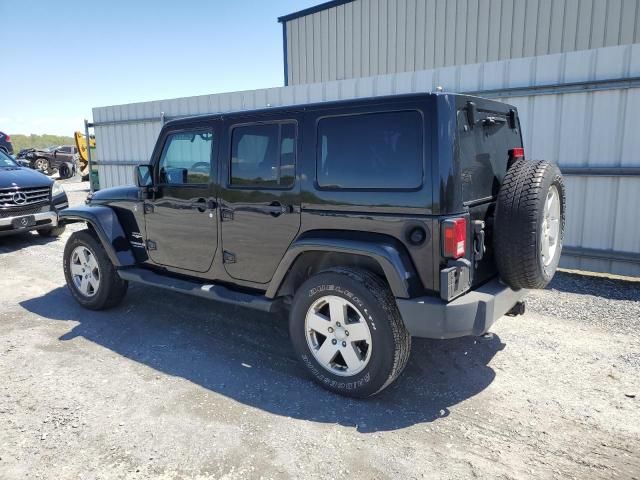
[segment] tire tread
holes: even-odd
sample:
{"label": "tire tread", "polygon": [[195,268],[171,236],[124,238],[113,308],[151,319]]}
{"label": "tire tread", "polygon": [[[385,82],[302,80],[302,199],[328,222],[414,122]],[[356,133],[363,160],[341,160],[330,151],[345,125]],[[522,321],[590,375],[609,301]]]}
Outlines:
{"label": "tire tread", "polygon": [[505,282],[514,288],[544,288],[549,280],[541,274],[538,255],[539,246],[538,231],[538,223],[542,214],[540,196],[547,193],[543,189],[545,177],[554,176],[552,183],[560,186],[561,216],[560,235],[562,240],[564,231],[565,191],[561,174],[557,166],[543,160],[528,161],[523,159],[516,162],[508,171],[503,181],[498,197],[495,220],[494,248],[498,271]]}

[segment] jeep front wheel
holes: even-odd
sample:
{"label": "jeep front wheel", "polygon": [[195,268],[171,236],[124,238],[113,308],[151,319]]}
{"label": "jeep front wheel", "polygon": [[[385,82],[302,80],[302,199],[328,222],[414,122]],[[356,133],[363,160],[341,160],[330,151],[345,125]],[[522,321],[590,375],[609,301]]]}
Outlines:
{"label": "jeep front wheel", "polygon": [[411,339],[400,316],[393,296],[387,285],[376,275],[366,270],[343,268],[336,268],[318,274],[308,279],[296,292],[290,314],[289,327],[292,342],[298,356],[316,382],[334,392],[353,397],[364,398],[376,394],[392,383],[402,372],[409,358]]}
{"label": "jeep front wheel", "polygon": [[81,230],[71,235],[65,246],[63,258],[63,265],[66,282],[68,287],[76,301],[86,308],[94,310],[100,310],[112,307],[120,303],[127,291],[128,283],[120,278],[101,243],[90,230]]}

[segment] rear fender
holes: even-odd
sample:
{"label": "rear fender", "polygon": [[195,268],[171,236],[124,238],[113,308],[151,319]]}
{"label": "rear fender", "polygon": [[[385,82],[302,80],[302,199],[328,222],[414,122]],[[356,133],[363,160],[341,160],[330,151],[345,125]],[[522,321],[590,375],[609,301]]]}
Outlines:
{"label": "rear fender", "polygon": [[393,293],[396,298],[409,298],[415,295],[419,288],[420,282],[408,254],[392,239],[385,241],[369,241],[363,240],[326,237],[299,238],[291,245],[279,265],[270,283],[265,295],[269,298],[275,298],[287,280],[287,276],[301,259],[305,253],[314,252],[329,252],[367,258],[377,265],[387,281]]}
{"label": "rear fender", "polygon": [[84,222],[91,226],[96,233],[110,259],[114,266],[118,267],[131,266],[136,264],[135,259],[130,246],[123,229],[115,213],[111,208],[104,206],[77,206],[79,207],[67,208],[59,212],[59,224],[65,224],[79,222]]}

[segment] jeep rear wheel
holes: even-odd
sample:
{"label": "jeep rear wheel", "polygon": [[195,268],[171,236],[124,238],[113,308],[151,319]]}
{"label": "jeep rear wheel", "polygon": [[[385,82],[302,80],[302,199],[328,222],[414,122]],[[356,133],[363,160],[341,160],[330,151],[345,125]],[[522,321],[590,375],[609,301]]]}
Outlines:
{"label": "jeep rear wheel", "polygon": [[366,270],[346,268],[336,268],[318,274],[308,279],[296,292],[290,314],[289,326],[292,342],[298,356],[316,382],[330,390],[344,395],[361,398],[372,396],[390,385],[402,372],[409,358],[411,339],[400,316],[393,296],[387,285],[377,276]]}
{"label": "jeep rear wheel", "polygon": [[564,236],[566,200],[565,188],[561,172],[557,166],[546,161],[534,161],[520,160],[511,167],[505,177],[497,199],[494,233],[494,245],[496,261],[501,278],[512,288],[543,288],[551,281],[559,263]]}
{"label": "jeep rear wheel", "polygon": [[81,230],[71,235],[65,246],[63,258],[63,265],[66,282],[68,287],[76,301],[86,308],[94,310],[100,310],[112,307],[120,303],[127,291],[128,283],[120,278],[101,243],[90,230]]}

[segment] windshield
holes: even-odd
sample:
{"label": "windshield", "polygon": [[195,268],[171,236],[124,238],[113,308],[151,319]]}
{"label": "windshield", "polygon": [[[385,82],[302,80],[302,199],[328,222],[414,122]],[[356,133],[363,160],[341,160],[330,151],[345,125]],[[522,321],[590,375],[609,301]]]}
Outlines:
{"label": "windshield", "polygon": [[9,167],[14,167],[18,166],[14,160],[2,151],[0,149],[0,168]]}

